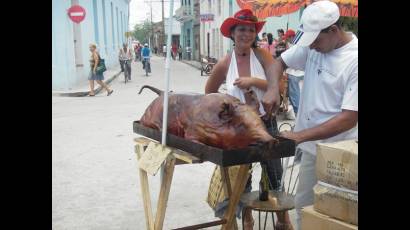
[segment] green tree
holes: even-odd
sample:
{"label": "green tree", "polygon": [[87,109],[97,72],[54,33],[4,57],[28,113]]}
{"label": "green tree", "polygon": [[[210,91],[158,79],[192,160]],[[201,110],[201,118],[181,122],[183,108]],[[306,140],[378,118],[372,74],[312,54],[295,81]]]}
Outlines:
{"label": "green tree", "polygon": [[151,22],[147,19],[141,24],[137,24],[134,26],[133,37],[137,40],[138,40],[142,43],[148,43],[149,37],[151,36],[152,28]]}

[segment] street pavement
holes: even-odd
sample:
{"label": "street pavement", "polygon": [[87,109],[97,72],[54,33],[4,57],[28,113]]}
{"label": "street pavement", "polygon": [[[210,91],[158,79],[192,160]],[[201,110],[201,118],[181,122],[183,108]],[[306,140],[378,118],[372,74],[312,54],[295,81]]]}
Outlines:
{"label": "street pavement", "polygon": [[[152,74],[146,78],[141,62],[132,62],[132,80],[125,85],[123,72],[108,85],[115,91],[109,97],[104,90],[94,97],[63,97],[53,93],[52,100],[52,230],[70,229],[136,229],[145,229],[145,219],[133,139],[139,135],[133,133],[132,122],[140,119],[146,108],[157,95],[148,89],[137,95],[141,86],[150,85],[161,89],[165,89],[165,63],[163,57],[154,56],[151,61]],[[178,165],[175,169],[163,229],[175,228],[217,220],[206,201],[209,183],[215,165],[208,162],[192,165]],[[181,92],[193,92],[202,93],[208,76],[200,76],[199,70],[183,62],[171,60],[170,90]],[[149,178],[153,211],[155,212],[159,190],[159,175]],[[253,190],[257,189],[260,176],[260,166],[256,166],[253,173]],[[279,124],[286,122],[293,124],[293,120],[285,120],[279,116]],[[254,211],[255,225],[256,230],[258,217]],[[271,219],[268,219],[267,227],[272,228]],[[294,211],[291,211],[291,218],[294,223]],[[220,229],[218,227],[208,229]],[[106,79],[112,76],[105,76]]]}

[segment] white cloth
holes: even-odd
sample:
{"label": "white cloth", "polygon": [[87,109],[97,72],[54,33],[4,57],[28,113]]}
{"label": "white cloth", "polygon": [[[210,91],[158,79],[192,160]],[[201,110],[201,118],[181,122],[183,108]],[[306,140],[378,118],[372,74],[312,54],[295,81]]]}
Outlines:
{"label": "white cloth", "polygon": [[[339,48],[327,53],[321,53],[311,50],[307,47],[294,46],[284,52],[281,56],[286,65],[291,68],[305,71],[304,84],[301,94],[299,110],[294,131],[298,131],[318,126],[340,113],[343,109],[347,110],[358,111],[358,39],[354,34],[350,33],[353,38],[349,43]],[[322,140],[305,142],[299,145],[302,150],[316,154],[316,144],[324,142],[332,142],[350,139],[356,139],[358,131],[358,124],[354,128],[327,139]]]}
{"label": "white cloth", "polygon": [[[231,95],[239,99],[241,102],[246,103],[244,94],[244,90],[241,89],[233,84],[239,76],[236,59],[234,51],[231,53],[231,59],[226,79],[227,94]],[[266,76],[264,70],[262,66],[255,55],[252,49],[250,49],[250,62],[251,76],[265,80],[266,80]],[[266,114],[261,103],[262,98],[265,93],[266,92],[256,87],[252,86],[251,88],[255,93],[259,101],[259,110],[261,115]]]}

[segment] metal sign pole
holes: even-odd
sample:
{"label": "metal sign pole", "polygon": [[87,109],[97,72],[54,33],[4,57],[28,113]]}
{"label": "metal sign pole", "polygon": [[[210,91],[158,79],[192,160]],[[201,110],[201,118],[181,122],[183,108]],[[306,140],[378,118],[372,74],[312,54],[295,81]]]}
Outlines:
{"label": "metal sign pole", "polygon": [[[172,30],[173,12],[174,0],[170,0],[169,14],[168,31],[167,44],[166,46],[167,50],[166,55],[165,72],[166,86],[164,92],[163,114],[162,139],[161,144],[166,147],[166,140],[168,117],[168,96],[169,88],[170,68],[171,46]],[[162,181],[164,170],[164,163],[161,167],[161,171],[160,175],[161,181]],[[165,18],[163,22],[165,25]]]}

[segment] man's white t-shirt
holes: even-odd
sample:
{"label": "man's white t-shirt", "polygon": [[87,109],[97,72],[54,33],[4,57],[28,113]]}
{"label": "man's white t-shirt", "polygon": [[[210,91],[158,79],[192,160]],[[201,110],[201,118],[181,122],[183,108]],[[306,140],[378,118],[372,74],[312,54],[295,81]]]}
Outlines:
{"label": "man's white t-shirt", "polygon": [[[304,76],[304,71],[294,69],[290,68],[287,68],[285,72],[288,74],[293,75],[291,76],[299,77]],[[288,46],[290,49],[293,45],[294,47],[294,44],[288,43]]]}
{"label": "man's white t-shirt", "polygon": [[[305,71],[304,84],[301,94],[299,111],[294,131],[299,131],[320,125],[332,118],[344,110],[349,110],[358,111],[358,39],[354,34],[350,33],[353,38],[350,42],[343,46],[328,53],[320,53],[308,47],[293,46],[280,55],[287,66],[294,69]],[[310,153],[316,155],[316,143],[331,142],[352,139],[357,139],[358,129],[358,124],[354,128],[327,139],[315,141],[304,142],[299,145],[301,149]]]}

